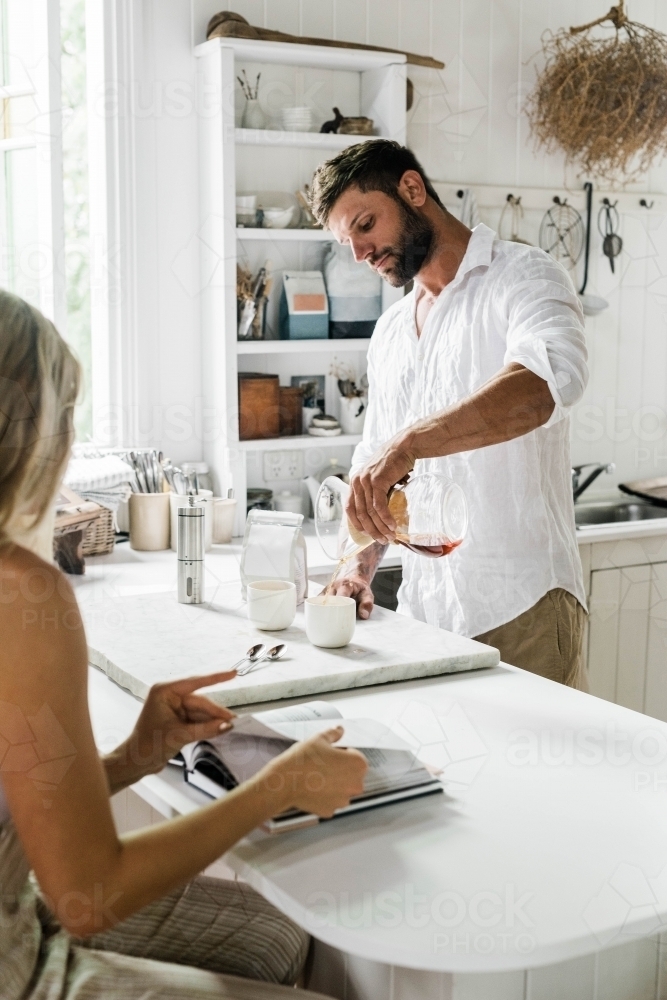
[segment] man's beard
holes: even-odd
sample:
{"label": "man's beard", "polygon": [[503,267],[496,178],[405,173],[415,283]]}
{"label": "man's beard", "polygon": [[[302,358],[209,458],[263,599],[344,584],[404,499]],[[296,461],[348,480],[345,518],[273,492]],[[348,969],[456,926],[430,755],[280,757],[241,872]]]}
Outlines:
{"label": "man's beard", "polygon": [[429,258],[434,246],[435,232],[433,225],[424,216],[417,212],[398,195],[396,199],[401,210],[402,226],[395,246],[385,248],[375,254],[371,260],[372,266],[388,254],[392,255],[393,259],[390,266],[383,272],[379,272],[384,279],[394,287],[402,287],[415,277]]}

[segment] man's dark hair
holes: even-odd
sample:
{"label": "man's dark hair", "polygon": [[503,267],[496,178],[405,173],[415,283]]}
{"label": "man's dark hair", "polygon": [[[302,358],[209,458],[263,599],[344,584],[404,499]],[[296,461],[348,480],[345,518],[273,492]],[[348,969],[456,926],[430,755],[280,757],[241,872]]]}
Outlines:
{"label": "man's dark hair", "polygon": [[440,199],[416,157],[409,149],[392,140],[378,139],[349,146],[319,167],[314,174],[311,197],[311,207],[314,215],[322,225],[326,225],[330,214],[336,202],[349,187],[356,186],[363,192],[378,190],[394,198],[398,198],[397,189],[402,176],[408,170],[416,171],[422,178],[428,195],[439,205],[444,208]]}

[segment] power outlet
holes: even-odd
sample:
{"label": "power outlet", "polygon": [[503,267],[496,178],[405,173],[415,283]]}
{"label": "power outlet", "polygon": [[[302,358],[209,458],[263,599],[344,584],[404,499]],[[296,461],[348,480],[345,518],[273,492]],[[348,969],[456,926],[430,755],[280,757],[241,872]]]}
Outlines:
{"label": "power outlet", "polygon": [[298,450],[286,451],[263,452],[263,477],[266,482],[301,480],[304,476],[304,467],[303,452]]}

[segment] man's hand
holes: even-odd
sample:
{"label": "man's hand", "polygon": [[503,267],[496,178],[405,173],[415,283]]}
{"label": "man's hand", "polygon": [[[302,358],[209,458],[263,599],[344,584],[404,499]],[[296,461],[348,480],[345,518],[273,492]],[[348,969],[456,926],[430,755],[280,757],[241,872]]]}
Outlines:
{"label": "man's hand", "polygon": [[547,422],[554,410],[555,402],[547,382],[517,362],[510,362],[472,395],[444,410],[421,420],[402,431],[380,449],[352,481],[347,513],[352,527],[385,544],[392,541],[396,525],[388,509],[387,500],[389,490],[408,475],[417,460],[447,456],[508,441],[529,433]]}
{"label": "man's hand", "polygon": [[387,501],[390,489],[405,479],[412,470],[416,459],[406,442],[405,436],[401,433],[383,446],[352,481],[346,510],[348,518],[355,529],[372,537],[375,541],[385,545],[394,541],[396,524],[389,510]]}
{"label": "man's hand", "polygon": [[374,596],[368,580],[363,576],[357,573],[352,573],[335,579],[326,589],[329,594],[354,598],[357,605],[357,617],[361,619],[369,619],[374,603]]}
{"label": "man's hand", "polygon": [[227,671],[155,685],[151,687],[133,732],[128,740],[103,759],[109,785],[112,793],[132,783],[147,774],[158,772],[187,743],[209,739],[228,729],[235,713],[201,695],[195,693],[198,689],[232,679],[237,671]]}
{"label": "man's hand", "polygon": [[387,545],[374,543],[359,552],[347,566],[347,572],[343,575],[334,579],[327,589],[329,593],[345,596],[353,597],[357,605],[357,616],[361,619],[366,619],[370,616],[374,603],[374,596],[370,585],[378,566],[382,559]]}

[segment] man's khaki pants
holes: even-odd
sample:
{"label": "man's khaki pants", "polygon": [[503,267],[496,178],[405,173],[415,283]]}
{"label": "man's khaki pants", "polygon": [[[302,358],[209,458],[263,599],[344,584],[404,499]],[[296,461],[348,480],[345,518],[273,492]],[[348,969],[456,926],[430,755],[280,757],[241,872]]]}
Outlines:
{"label": "man's khaki pants", "polygon": [[563,589],[558,588],[550,591],[529,610],[507,623],[475,637],[477,641],[493,646],[500,651],[501,661],[521,668],[546,678],[584,691],[588,690],[587,678],[581,655],[586,612],[574,596]]}

